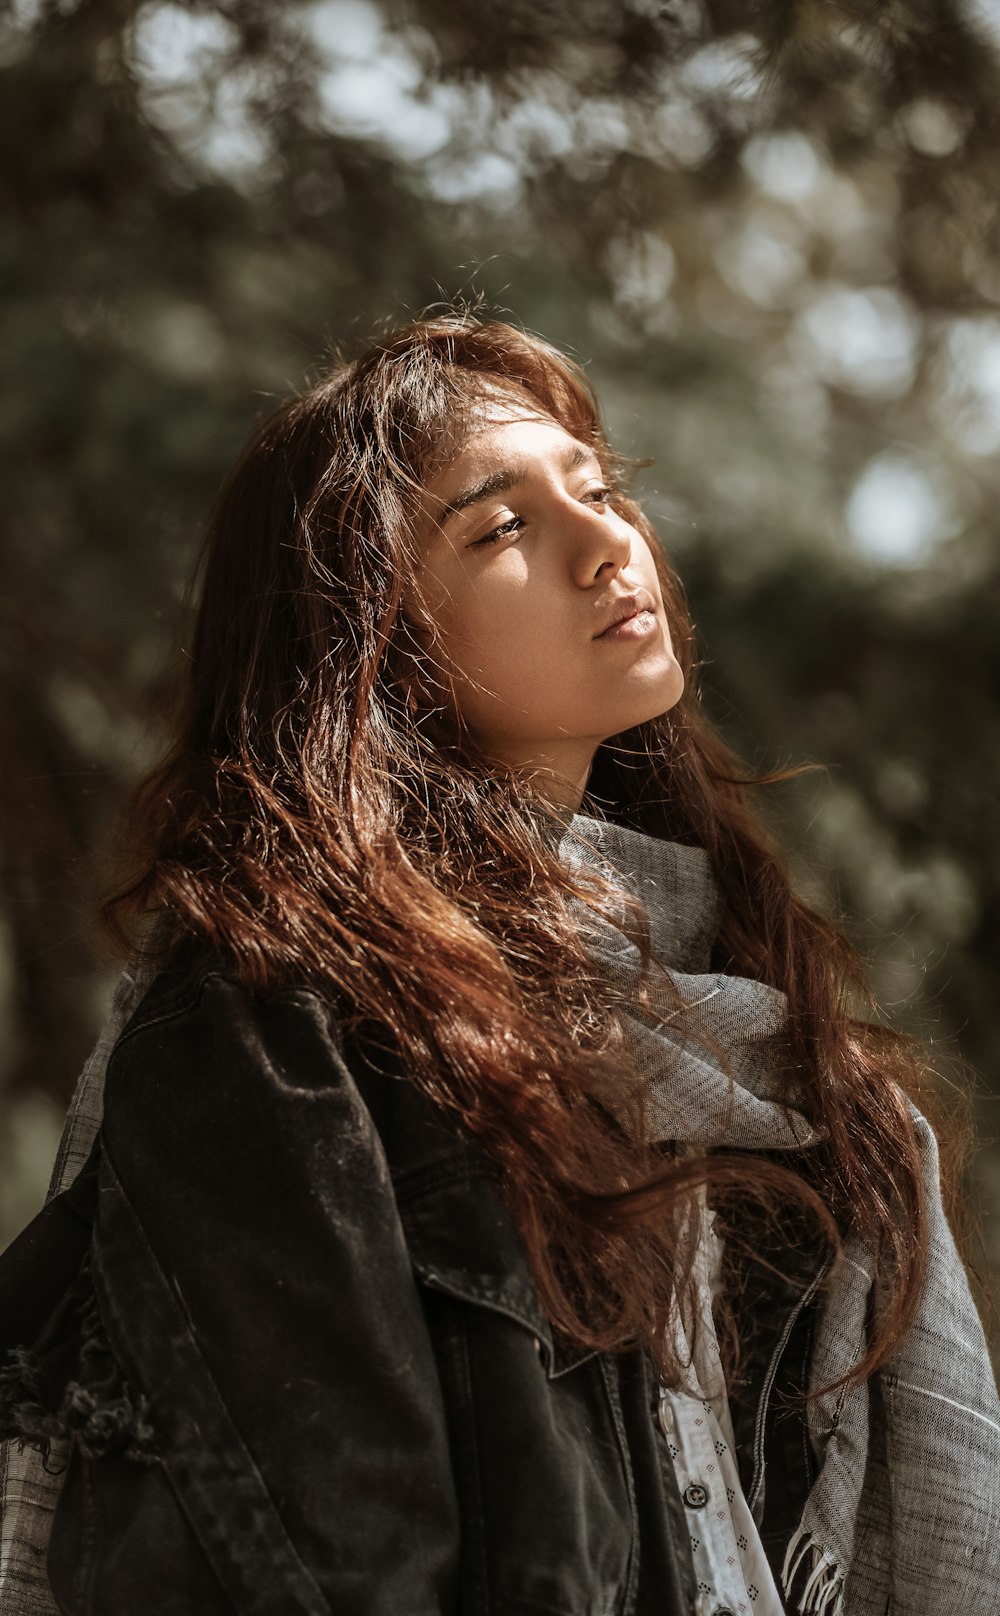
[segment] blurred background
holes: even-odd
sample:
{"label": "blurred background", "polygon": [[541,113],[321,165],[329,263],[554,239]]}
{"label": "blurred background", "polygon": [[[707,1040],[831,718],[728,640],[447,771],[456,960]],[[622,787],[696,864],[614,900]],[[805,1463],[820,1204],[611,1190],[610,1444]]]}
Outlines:
{"label": "blurred background", "polygon": [[93,949],[94,857],[126,786],[158,750],[157,710],[183,655],[183,588],[212,493],[245,436],[281,395],[315,376],[326,355],[438,300],[473,295],[575,354],[595,380],[618,448],[653,460],[636,482],[686,583],[702,637],[709,707],[752,766],[825,765],[765,797],[804,892],[842,920],[867,957],[885,1013],[975,1068],[977,1143],[968,1180],[995,1279],[1000,1272],[1000,543],[1000,2],[632,0],[165,0],[9,0],[0,7],[0,235],[4,558],[0,706],[0,1246],[41,1203],[70,1089],[104,1012],[117,968]]}

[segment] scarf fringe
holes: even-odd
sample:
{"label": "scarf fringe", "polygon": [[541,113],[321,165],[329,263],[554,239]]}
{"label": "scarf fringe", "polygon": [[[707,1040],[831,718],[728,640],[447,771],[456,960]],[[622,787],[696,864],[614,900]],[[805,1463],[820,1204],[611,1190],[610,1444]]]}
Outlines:
{"label": "scarf fringe", "polygon": [[822,1548],[810,1530],[801,1524],[788,1545],[781,1571],[782,1592],[790,1599],[792,1586],[807,1555],[812,1555],[813,1561],[797,1607],[800,1616],[845,1616],[844,1593],[845,1575],[828,1550]]}

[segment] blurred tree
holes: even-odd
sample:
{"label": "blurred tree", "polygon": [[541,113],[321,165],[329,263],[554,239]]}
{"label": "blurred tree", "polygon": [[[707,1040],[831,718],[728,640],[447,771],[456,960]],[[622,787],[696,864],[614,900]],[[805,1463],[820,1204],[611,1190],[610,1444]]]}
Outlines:
{"label": "blurred tree", "polygon": [[[155,713],[183,637],[182,589],[211,492],[254,420],[337,345],[438,298],[472,290],[579,355],[594,374],[619,445],[655,462],[638,483],[687,582],[708,650],[708,701],[753,762],[821,759],[831,773],[771,793],[803,885],[849,918],[892,1013],[960,1046],[996,1085],[1000,1036],[991,987],[1000,966],[1000,757],[996,617],[1000,572],[994,528],[1000,441],[1000,5],[761,0],[756,6],[656,0],[291,0],[18,0],[0,8],[1,346],[9,377],[0,408],[0,445],[7,465],[0,738],[1,951],[8,1024],[0,1077],[10,1127],[0,1193],[0,1240],[34,1209],[64,1101],[102,1008],[110,972],[96,964],[85,930],[99,875],[90,858],[126,783],[156,747]],[[1000,1229],[1000,1155],[982,1153],[979,1172]]]}

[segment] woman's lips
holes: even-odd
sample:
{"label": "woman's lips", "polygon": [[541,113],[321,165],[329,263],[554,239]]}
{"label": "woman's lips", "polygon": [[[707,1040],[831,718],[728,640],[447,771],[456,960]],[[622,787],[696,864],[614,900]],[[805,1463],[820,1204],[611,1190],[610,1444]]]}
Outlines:
{"label": "woman's lips", "polygon": [[658,626],[657,618],[652,610],[644,610],[616,624],[597,637],[598,640],[640,640],[655,632]]}

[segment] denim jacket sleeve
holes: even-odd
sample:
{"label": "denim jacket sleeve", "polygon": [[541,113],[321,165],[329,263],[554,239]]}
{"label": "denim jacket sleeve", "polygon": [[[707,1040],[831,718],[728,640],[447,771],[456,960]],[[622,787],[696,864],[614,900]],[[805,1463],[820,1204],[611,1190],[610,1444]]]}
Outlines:
{"label": "denim jacket sleeve", "polygon": [[96,1298],[111,1353],[143,1411],[147,1465],[120,1454],[92,1461],[75,1448],[50,1543],[50,1578],[63,1610],[100,1615],[133,1611],[351,1612],[353,1616],[435,1616],[454,1607],[459,1527],[440,1382],[379,1135],[344,1061],[332,1009],[324,998],[300,987],[255,997],[220,973],[159,977],[123,1034],[109,1063],[91,1261]]}

